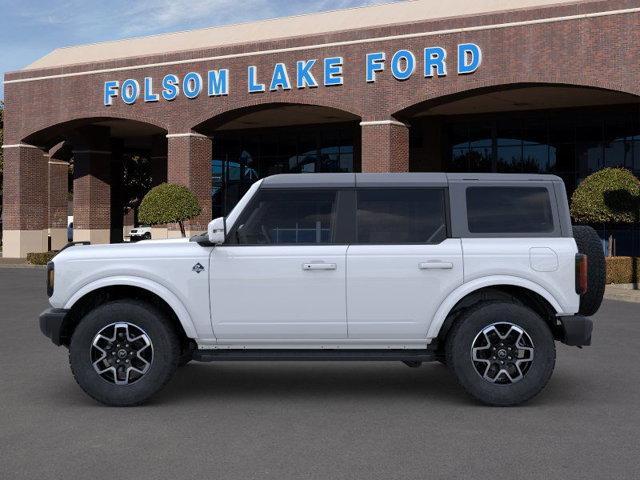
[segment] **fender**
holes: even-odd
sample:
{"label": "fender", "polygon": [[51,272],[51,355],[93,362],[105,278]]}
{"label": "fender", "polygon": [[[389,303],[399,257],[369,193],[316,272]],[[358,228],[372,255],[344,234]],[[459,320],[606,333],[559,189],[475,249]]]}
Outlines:
{"label": "fender", "polygon": [[188,338],[197,338],[197,333],[193,321],[189,313],[181,301],[167,288],[153,281],[144,278],[129,276],[108,276],[92,282],[84,286],[73,294],[66,302],[64,306],[65,309],[71,309],[74,304],[86,295],[98,289],[111,286],[131,286],[141,288],[157,295],[165,301],[175,313],[183,328]]}
{"label": "fender", "polygon": [[491,276],[479,278],[463,284],[455,290],[441,303],[432,320],[429,326],[426,338],[431,339],[437,336],[449,313],[459,301],[468,295],[480,289],[492,286],[505,285],[522,287],[532,291],[543,297],[555,309],[557,313],[561,313],[563,310],[559,302],[545,289],[539,285],[529,280],[514,276]]}

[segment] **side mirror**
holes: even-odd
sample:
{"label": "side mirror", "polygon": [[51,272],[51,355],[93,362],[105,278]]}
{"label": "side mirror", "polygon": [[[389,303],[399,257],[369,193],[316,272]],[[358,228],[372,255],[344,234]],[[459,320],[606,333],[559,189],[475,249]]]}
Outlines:
{"label": "side mirror", "polygon": [[211,243],[217,245],[223,244],[225,241],[225,221],[224,217],[219,217],[209,222],[208,227],[208,238]]}

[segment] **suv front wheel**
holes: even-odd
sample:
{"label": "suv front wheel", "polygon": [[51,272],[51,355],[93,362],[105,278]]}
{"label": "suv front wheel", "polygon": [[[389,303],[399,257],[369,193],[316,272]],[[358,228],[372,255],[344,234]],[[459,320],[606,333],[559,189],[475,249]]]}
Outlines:
{"label": "suv front wheel", "polygon": [[518,304],[505,302],[489,302],[473,307],[459,318],[447,337],[445,351],[447,364],[465,390],[476,399],[488,405],[499,406],[510,406],[522,403],[534,397],[545,387],[554,369],[556,356],[554,338],[548,326],[540,316],[529,308]]}
{"label": "suv front wheel", "polygon": [[117,300],[99,306],[89,312],[81,320],[74,332],[69,346],[69,359],[72,372],[77,382],[86,393],[101,403],[113,406],[131,406],[141,404],[162,388],[170,379],[176,370],[180,357],[180,342],[174,328],[162,313],[151,305],[133,300]]}

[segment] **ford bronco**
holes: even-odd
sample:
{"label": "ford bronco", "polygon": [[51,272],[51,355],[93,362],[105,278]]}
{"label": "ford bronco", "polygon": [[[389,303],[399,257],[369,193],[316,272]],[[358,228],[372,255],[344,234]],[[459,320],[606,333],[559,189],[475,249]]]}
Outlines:
{"label": "ford bronco", "polygon": [[556,358],[555,341],[581,347],[591,343],[592,315],[599,309],[604,289],[604,256],[599,238],[590,227],[572,227],[563,180],[551,175],[410,173],[404,174],[335,174],[277,175],[256,181],[227,217],[211,221],[207,233],[191,238],[108,245],[68,245],[47,267],[47,288],[52,308],[40,315],[40,329],[56,344],[68,347],[71,370],[80,387],[93,398],[108,405],[127,406],[145,402],[170,380],[178,367],[190,361],[265,361],[277,360],[398,361],[415,368],[428,361],[443,362],[467,392],[484,404],[504,406],[526,402],[542,390],[552,374]]}

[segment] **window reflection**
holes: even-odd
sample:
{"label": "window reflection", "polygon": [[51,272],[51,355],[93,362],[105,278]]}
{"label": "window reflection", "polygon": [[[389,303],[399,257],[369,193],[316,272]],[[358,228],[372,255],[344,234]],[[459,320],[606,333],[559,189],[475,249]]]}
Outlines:
{"label": "window reflection", "polygon": [[354,171],[354,150],[360,136],[358,123],[347,123],[322,126],[243,130],[219,132],[214,139],[214,158],[212,162],[212,204],[214,217],[228,213],[247,190],[254,181],[270,175],[285,173],[350,172]]}
{"label": "window reflection", "polygon": [[445,136],[447,140],[445,170],[452,171],[523,173],[550,173],[558,175],[564,179],[570,194],[581,179],[605,167],[622,167],[631,169],[640,175],[640,111],[637,105],[623,105],[612,108],[594,108],[528,112],[512,112],[463,117],[445,124]]}

